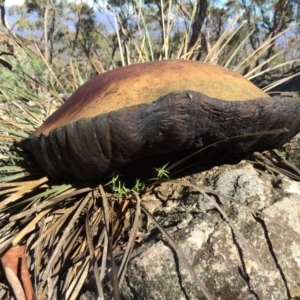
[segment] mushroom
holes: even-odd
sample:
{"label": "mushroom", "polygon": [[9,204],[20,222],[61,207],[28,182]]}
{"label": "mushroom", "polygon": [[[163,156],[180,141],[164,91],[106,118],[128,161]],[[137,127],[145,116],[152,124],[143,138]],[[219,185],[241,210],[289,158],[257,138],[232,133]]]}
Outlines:
{"label": "mushroom", "polygon": [[[122,67],[96,76],[77,89],[67,101],[27,138],[20,142],[20,147],[32,153],[42,168],[51,178],[62,179],[72,176],[82,180],[89,180],[101,177],[107,172],[131,162],[162,153],[174,152],[186,149],[197,149],[222,140],[218,147],[231,151],[242,153],[276,148],[288,141],[299,132],[300,126],[299,110],[300,106],[300,98],[290,98],[270,97],[242,76],[225,68],[197,61],[181,60],[164,60]],[[285,129],[266,136],[262,134],[250,135],[258,132]],[[240,138],[231,139],[239,134]]]}

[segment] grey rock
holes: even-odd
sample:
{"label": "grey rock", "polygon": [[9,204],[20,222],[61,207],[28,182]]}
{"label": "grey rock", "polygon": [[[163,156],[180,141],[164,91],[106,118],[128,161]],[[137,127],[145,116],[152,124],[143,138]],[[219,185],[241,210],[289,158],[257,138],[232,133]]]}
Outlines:
{"label": "grey rock", "polygon": [[[243,162],[235,166],[229,166],[225,165],[184,179],[193,182],[208,189],[233,198],[238,202],[233,204],[227,199],[219,197],[218,201],[247,242],[255,251],[263,269],[260,268],[221,214],[197,192],[190,188],[186,191],[175,191],[175,197],[171,210],[167,207],[162,207],[157,210],[158,219],[167,226],[167,230],[188,259],[215,299],[229,300],[234,299],[289,299],[300,295],[300,237],[278,224],[282,223],[300,233],[300,183],[292,181],[283,176],[274,176],[258,173],[251,164]],[[148,242],[134,252],[134,257],[129,267],[127,280],[123,287],[123,294],[125,299],[205,299],[204,295],[199,293],[192,279],[178,259],[175,253],[164,239],[156,237],[154,241]],[[166,185],[156,189],[157,194],[168,203],[171,199],[170,186]],[[274,223],[266,218],[257,218],[246,206],[260,210],[274,218]],[[167,216],[159,217],[162,211],[166,212]],[[183,203],[188,204],[183,212]]]}

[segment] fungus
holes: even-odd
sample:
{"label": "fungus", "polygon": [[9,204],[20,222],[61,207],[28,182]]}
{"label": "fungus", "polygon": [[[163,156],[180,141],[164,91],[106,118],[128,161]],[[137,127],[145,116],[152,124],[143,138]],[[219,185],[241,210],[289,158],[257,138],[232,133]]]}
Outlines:
{"label": "fungus", "polygon": [[[242,76],[224,68],[196,61],[180,60],[169,60],[137,64],[112,70],[93,78],[77,89],[69,99],[27,138],[20,142],[20,147],[32,153],[42,168],[51,178],[61,179],[73,176],[81,180],[88,180],[100,177],[109,171],[134,161],[162,153],[174,152],[186,149],[197,149],[227,138],[219,147],[236,152],[260,151],[280,146],[298,133],[300,126],[299,110],[300,106],[300,98],[290,98],[270,97]],[[268,135],[248,135],[252,133],[279,129],[285,128],[289,131]],[[238,135],[246,135],[237,139],[229,139]]]}

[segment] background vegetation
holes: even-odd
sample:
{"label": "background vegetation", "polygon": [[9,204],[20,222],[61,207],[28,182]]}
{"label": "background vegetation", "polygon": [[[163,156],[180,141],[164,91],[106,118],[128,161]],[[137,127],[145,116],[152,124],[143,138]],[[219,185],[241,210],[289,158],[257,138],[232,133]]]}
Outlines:
{"label": "background vegetation", "polygon": [[[282,0],[272,1],[241,1],[206,0],[190,1],[182,0],[110,1],[95,0],[92,5],[80,1],[36,0],[26,0],[24,6],[13,6],[7,9],[2,5],[2,32],[11,36],[17,36],[20,40],[21,46],[19,59],[8,59],[13,65],[24,61],[23,52],[26,45],[36,53],[38,49],[55,74],[61,74],[68,80],[73,79],[70,68],[71,60],[75,61],[78,69],[77,85],[94,75],[118,66],[159,59],[193,59],[207,61],[233,69],[250,78],[273,67],[278,67],[273,71],[282,74],[290,71],[295,72],[298,66],[297,61],[299,54],[299,23],[299,1]],[[73,90],[64,80],[60,82],[66,89],[59,88],[60,93]],[[16,16],[11,25],[6,21],[7,16]],[[2,55],[7,58],[7,49],[3,49]],[[289,64],[281,64],[289,61]]]}

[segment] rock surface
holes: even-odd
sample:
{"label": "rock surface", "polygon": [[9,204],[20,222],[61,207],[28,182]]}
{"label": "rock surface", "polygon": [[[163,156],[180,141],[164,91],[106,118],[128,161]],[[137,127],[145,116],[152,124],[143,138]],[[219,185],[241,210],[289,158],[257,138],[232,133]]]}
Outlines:
{"label": "rock surface", "polygon": [[[274,218],[274,223],[267,218],[260,218],[256,216],[246,207],[219,197],[218,201],[236,227],[254,250],[263,268],[261,270],[224,218],[200,193],[190,188],[179,188],[172,185],[164,185],[156,189],[157,196],[164,202],[164,207],[158,207],[155,214],[182,250],[215,299],[289,299],[300,295],[300,237],[278,224],[279,222],[300,233],[300,183],[292,181],[283,176],[275,177],[266,173],[260,174],[251,164],[243,162],[234,166],[225,165],[184,179],[216,192],[233,198],[238,202],[250,207],[260,210]],[[205,299],[203,295],[198,293],[194,283],[182,264],[178,260],[174,252],[164,239],[156,237],[134,251],[134,258],[129,266],[127,283],[123,288],[125,299]]]}
{"label": "rock surface", "polygon": [[[192,182],[203,188],[235,199],[236,203],[218,196],[213,196],[247,242],[249,247],[245,246],[219,211],[195,189],[167,183],[155,188],[154,192],[144,197],[143,202],[167,231],[182,250],[197,274],[204,283],[215,299],[230,300],[247,299],[274,299],[278,300],[293,299],[300,296],[300,236],[288,228],[300,233],[300,182],[293,181],[282,175],[277,176],[256,170],[250,163],[243,161],[236,165],[225,165],[181,179],[188,183]],[[207,299],[197,289],[196,285],[184,266],[178,259],[174,251],[150,221],[148,221],[149,235],[141,246],[134,250],[127,277],[122,289],[123,299]],[[249,206],[272,217],[273,221],[250,210]],[[262,266],[260,267],[250,252],[254,253]]]}

